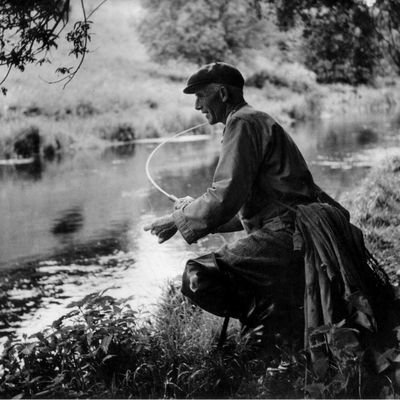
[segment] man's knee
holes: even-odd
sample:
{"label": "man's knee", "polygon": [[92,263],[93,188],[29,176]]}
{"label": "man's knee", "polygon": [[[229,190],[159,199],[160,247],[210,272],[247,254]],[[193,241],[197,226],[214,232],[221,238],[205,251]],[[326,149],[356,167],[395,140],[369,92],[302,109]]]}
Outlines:
{"label": "man's knee", "polygon": [[246,302],[230,280],[219,268],[212,254],[210,257],[202,257],[188,261],[182,276],[182,293],[196,304],[205,310],[219,316],[230,316],[234,318],[238,318],[242,316],[245,311],[245,306]]}

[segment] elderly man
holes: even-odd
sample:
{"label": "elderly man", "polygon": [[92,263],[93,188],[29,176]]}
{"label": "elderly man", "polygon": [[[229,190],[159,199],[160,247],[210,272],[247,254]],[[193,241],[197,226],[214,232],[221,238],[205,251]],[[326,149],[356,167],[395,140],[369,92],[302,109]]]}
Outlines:
{"label": "elderly man", "polygon": [[[337,322],[349,316],[355,310],[368,311],[366,307],[361,310],[360,303],[369,304],[363,294],[375,286],[374,277],[368,271],[362,237],[350,225],[348,212],[319,188],[315,183],[304,159],[297,146],[281,126],[267,114],[248,105],[243,96],[244,79],[241,73],[231,65],[218,62],[204,66],[189,78],[183,93],[196,95],[195,108],[204,114],[210,124],[223,123],[225,127],[222,140],[222,147],[212,183],[205,193],[196,199],[188,198],[179,200],[171,214],[158,219],[144,228],[159,237],[160,244],[172,237],[178,230],[189,244],[211,233],[245,230],[246,236],[211,253],[188,261],[183,276],[182,292],[204,309],[217,315],[238,318],[247,328],[263,323],[272,337],[278,332],[293,335],[292,324],[305,319],[299,309],[304,305],[307,329]],[[374,314],[367,312],[369,318],[374,325]],[[307,301],[303,301],[305,284]],[[302,331],[297,324],[297,334]],[[299,246],[306,241],[306,246]]]}
{"label": "elderly man", "polygon": [[160,244],[179,231],[189,244],[210,233],[234,231],[245,229],[248,235],[232,244],[226,245],[216,252],[188,262],[183,279],[183,293],[205,309],[218,315],[228,315],[239,318],[246,324],[250,323],[249,314],[253,314],[258,303],[269,313],[280,303],[285,303],[293,284],[287,286],[288,277],[296,273],[292,269],[296,257],[293,249],[294,215],[291,207],[315,201],[321,191],[314,183],[310,172],[297,146],[280,125],[266,113],[256,110],[246,103],[243,97],[244,78],[236,68],[228,64],[219,62],[204,66],[189,78],[184,93],[196,95],[195,108],[204,114],[211,125],[221,122],[225,125],[220,156],[212,184],[202,196],[196,199],[185,198],[179,201],[174,212],[155,221],[145,229],[158,236]]}

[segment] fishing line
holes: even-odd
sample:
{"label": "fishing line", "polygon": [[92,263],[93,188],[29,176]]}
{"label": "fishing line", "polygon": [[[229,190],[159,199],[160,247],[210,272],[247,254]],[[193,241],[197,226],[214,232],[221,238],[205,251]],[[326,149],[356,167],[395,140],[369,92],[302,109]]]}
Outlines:
{"label": "fishing line", "polygon": [[150,173],[149,165],[151,160],[157,151],[165,144],[169,142],[173,139],[184,134],[194,130],[203,126],[207,124],[207,122],[203,122],[205,123],[202,123],[177,133],[161,142],[158,146],[155,147],[148,157],[145,166],[145,170],[147,177],[152,184],[156,189],[167,197],[172,201],[176,202],[178,198],[172,194],[169,193],[163,189],[155,182]]}
{"label": "fishing line", "polygon": [[[169,193],[163,189],[155,182],[150,173],[149,166],[151,160],[155,154],[162,146],[170,141],[175,138],[179,136],[201,127],[207,124],[206,122],[192,127],[177,133],[170,137],[166,139],[153,149],[153,150],[148,157],[145,165],[145,169],[147,177],[152,184],[156,189],[167,197],[172,201],[177,202],[178,198],[172,194]],[[220,336],[218,343],[218,347],[221,348],[225,342],[227,334],[227,330],[230,318],[229,316],[225,316]],[[226,244],[225,238],[221,235],[219,235],[223,240]]]}

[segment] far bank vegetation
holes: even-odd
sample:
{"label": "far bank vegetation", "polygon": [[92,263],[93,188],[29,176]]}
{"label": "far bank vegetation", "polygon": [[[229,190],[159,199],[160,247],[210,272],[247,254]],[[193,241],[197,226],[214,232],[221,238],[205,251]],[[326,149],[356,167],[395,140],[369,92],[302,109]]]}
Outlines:
{"label": "far bank vegetation", "polygon": [[[0,135],[0,158],[27,157],[26,152],[19,152],[14,143],[23,133],[36,131],[39,136],[41,155],[88,147],[101,147],[109,143],[165,136],[203,121],[193,109],[193,96],[184,96],[181,91],[188,75],[201,64],[221,59],[237,65],[246,76],[246,91],[249,102],[267,111],[286,125],[327,115],[340,114],[354,108],[361,108],[367,112],[372,108],[386,111],[395,108],[398,102],[397,78],[399,69],[398,42],[399,11],[395,1],[380,0],[370,9],[363,1],[337,2],[333,5],[327,0],[300,1],[296,2],[257,0],[253,2],[242,0],[215,2],[201,0],[182,2],[177,0],[135,1],[120,0],[103,4],[92,16],[93,21],[87,27],[90,37],[86,59],[80,70],[64,90],[58,85],[48,85],[45,81],[54,81],[56,66],[71,63],[67,46],[60,40],[60,50],[55,52],[51,64],[46,62],[39,67],[26,65],[23,72],[11,71],[6,83],[8,91],[0,110],[3,129]],[[71,3],[70,24],[80,18],[80,8]],[[89,14],[98,4],[88,0],[86,7]],[[39,152],[32,149],[31,156]]]}

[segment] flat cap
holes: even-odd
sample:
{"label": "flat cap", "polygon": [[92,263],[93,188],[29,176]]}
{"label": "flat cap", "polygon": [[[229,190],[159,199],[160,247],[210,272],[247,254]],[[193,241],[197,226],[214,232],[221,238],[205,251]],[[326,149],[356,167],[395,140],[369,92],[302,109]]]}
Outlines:
{"label": "flat cap", "polygon": [[190,76],[184,89],[183,92],[187,94],[193,93],[202,86],[212,83],[216,83],[229,85],[240,88],[243,88],[244,84],[244,78],[238,69],[229,64],[221,62],[217,62],[205,65],[196,72]]}

